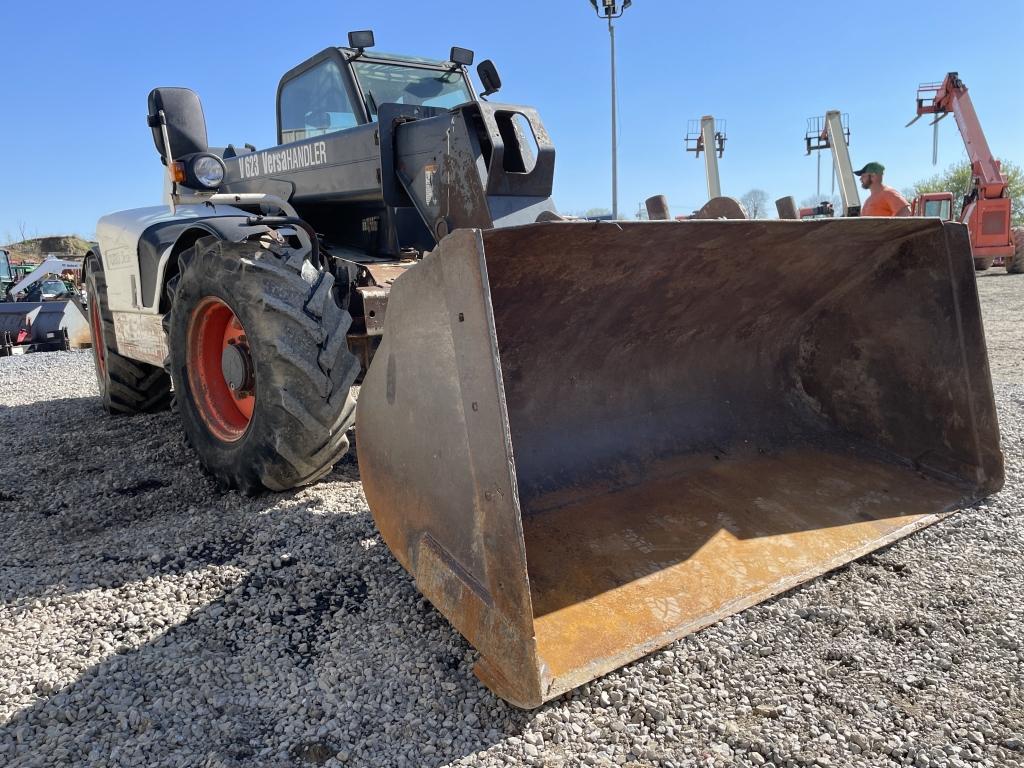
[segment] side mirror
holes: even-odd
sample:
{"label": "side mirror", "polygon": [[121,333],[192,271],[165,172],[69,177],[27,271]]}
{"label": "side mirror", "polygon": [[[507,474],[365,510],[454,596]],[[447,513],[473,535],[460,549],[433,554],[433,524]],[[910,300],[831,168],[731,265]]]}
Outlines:
{"label": "side mirror", "polygon": [[480,63],[477,69],[477,73],[484,90],[480,95],[484,97],[488,96],[499,91],[502,85],[500,77],[492,60],[488,59]]}
{"label": "side mirror", "polygon": [[[154,143],[163,163],[167,165],[168,157],[177,158],[196,153],[204,153],[209,151],[206,124],[199,96],[194,91],[184,88],[156,88],[148,95],[148,110],[147,123],[151,127]],[[166,127],[167,146],[165,146],[164,128]]]}

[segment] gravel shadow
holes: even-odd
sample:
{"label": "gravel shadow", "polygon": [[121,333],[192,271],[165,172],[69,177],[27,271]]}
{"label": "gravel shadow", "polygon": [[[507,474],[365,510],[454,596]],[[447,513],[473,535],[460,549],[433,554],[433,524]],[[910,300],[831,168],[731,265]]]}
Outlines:
{"label": "gravel shadow", "polygon": [[17,481],[0,486],[0,524],[7,533],[0,555],[0,625],[12,633],[0,635],[1,657],[20,661],[0,678],[7,687],[0,729],[0,764],[219,765],[372,764],[386,751],[390,764],[438,766],[490,747],[523,718],[483,688],[470,672],[476,653],[421,596],[379,538],[362,495],[354,455],[350,453],[326,480],[305,490],[251,497],[218,490],[184,442],[173,413],[117,419],[101,413],[96,398],[82,397],[0,408],[0,444],[6,456],[19,455]]}

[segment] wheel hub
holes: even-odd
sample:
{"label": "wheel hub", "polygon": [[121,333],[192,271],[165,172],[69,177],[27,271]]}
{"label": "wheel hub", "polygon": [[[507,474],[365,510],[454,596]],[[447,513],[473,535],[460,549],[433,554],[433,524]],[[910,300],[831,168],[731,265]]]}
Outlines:
{"label": "wheel hub", "polygon": [[192,310],[187,332],[186,355],[189,385],[198,415],[215,438],[227,443],[238,441],[244,436],[253,417],[257,394],[255,368],[244,327],[229,305],[217,296],[207,296],[200,300]]}
{"label": "wheel hub", "polygon": [[247,345],[233,342],[227,344],[222,353],[221,366],[224,378],[230,389],[237,395],[245,393],[251,393],[253,389],[253,383],[252,360]]}

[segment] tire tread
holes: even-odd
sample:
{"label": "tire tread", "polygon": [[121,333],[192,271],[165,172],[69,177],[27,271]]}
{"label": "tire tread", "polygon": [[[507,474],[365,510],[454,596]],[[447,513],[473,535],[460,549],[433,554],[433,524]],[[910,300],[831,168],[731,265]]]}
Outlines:
{"label": "tire tread", "polygon": [[99,259],[90,253],[87,278],[91,284],[89,300],[99,302],[100,318],[102,325],[103,339],[93,339],[94,346],[103,343],[105,354],[106,376],[104,381],[97,363],[97,376],[103,408],[113,415],[130,415],[163,411],[170,407],[172,399],[171,377],[162,369],[118,354],[115,346],[116,337],[112,315],[107,305],[107,286],[104,269]]}
{"label": "tire tread", "polygon": [[310,276],[308,262],[296,261],[294,253],[278,255],[258,242],[229,243],[217,241],[198,244],[181,255],[182,271],[177,285],[172,320],[172,371],[177,389],[188,391],[182,335],[190,306],[203,295],[214,292],[234,306],[251,308],[242,320],[253,348],[257,367],[257,405],[250,431],[235,445],[227,447],[207,434],[190,398],[181,398],[185,429],[205,468],[223,484],[250,494],[263,488],[279,491],[305,484],[326,475],[349,448],[347,432],[354,422],[355,402],[350,389],[361,367],[346,345],[351,316],[335,302],[333,274],[323,272]]}

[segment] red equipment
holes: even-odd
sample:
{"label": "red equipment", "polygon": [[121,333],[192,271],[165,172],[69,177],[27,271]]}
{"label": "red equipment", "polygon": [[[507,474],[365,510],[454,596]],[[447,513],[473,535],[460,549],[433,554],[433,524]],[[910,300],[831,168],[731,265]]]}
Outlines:
{"label": "red equipment", "polygon": [[[976,270],[984,270],[991,266],[1005,266],[1008,271],[1021,272],[1024,264],[1013,264],[1014,240],[1011,228],[1011,205],[1005,176],[1001,172],[1000,163],[991,152],[966,87],[956,72],[950,72],[941,83],[920,84],[917,94],[917,114],[908,127],[925,114],[938,115],[930,124],[935,125],[950,113],[953,114],[965,144],[972,170],[972,189],[965,198],[959,221],[968,226]],[[950,193],[937,193],[916,198],[912,205],[914,215],[937,215],[924,213],[930,203],[951,198]],[[936,156],[933,149],[933,163]]]}
{"label": "red equipment", "polygon": [[953,194],[949,192],[940,192],[936,193],[923,193],[912,201],[912,216],[920,216],[937,217],[946,221],[953,221]]}
{"label": "red equipment", "polygon": [[815,207],[809,207],[799,208],[799,219],[826,218],[833,218],[835,215],[834,205],[828,201],[823,201]]}

